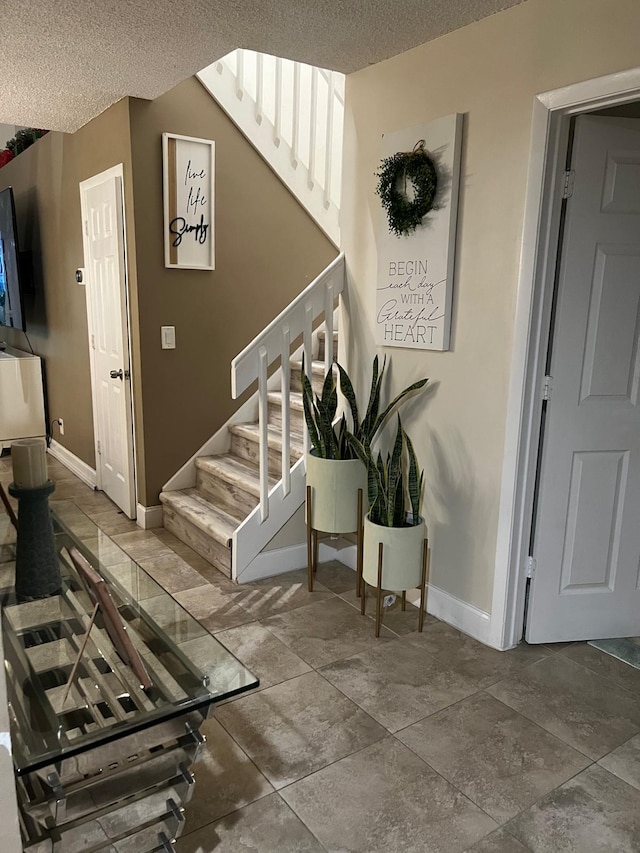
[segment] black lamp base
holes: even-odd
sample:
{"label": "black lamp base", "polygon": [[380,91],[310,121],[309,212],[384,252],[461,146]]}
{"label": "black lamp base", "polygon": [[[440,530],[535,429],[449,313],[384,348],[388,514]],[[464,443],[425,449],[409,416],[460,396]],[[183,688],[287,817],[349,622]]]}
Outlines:
{"label": "black lamp base", "polygon": [[61,593],[62,586],[59,561],[56,550],[52,522],[49,509],[48,498],[55,488],[55,483],[49,479],[43,486],[32,488],[22,488],[10,483],[8,492],[19,500],[15,579],[16,599],[20,602],[43,598]]}

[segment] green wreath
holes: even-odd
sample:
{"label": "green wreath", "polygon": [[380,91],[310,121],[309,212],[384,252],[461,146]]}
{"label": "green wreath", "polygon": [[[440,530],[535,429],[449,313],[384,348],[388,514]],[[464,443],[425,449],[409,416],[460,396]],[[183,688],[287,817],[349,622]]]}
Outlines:
{"label": "green wreath", "polygon": [[[420,140],[411,152],[400,152],[383,160],[376,175],[379,179],[376,191],[387,214],[390,231],[398,236],[409,235],[420,225],[424,216],[432,209],[437,189],[437,173],[433,163],[424,147],[424,140]],[[411,181],[415,190],[415,195],[412,201],[406,196],[407,180]]]}

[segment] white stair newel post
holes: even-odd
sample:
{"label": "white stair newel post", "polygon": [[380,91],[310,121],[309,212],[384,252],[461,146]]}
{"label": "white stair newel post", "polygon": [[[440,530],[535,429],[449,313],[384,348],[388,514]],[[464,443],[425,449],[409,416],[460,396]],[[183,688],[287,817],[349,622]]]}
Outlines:
{"label": "white stair newel post", "polygon": [[[303,333],[303,343],[304,349],[305,371],[307,376],[312,383],[312,346],[313,318],[314,312],[312,303],[308,302],[305,306]],[[305,457],[309,451],[310,443],[308,429],[303,428]]]}
{"label": "white stair newel post", "polygon": [[244,91],[244,53],[241,49],[236,52],[237,57],[236,80],[236,94],[239,100],[243,99]]}
{"label": "white stair newel post", "polygon": [[333,142],[335,101],[334,76],[330,72],[327,82],[327,109],[326,132],[325,157],[324,190],[324,204],[327,209],[330,205],[331,179],[333,164]]}
{"label": "white stair newel post", "polygon": [[291,164],[294,169],[298,167],[299,143],[299,124],[300,102],[300,64],[296,63],[294,67],[293,78],[293,98],[292,109],[293,113],[292,128]]}
{"label": "white stair newel post", "polygon": [[325,370],[325,374],[328,372],[333,362],[333,340],[334,300],[334,287],[333,283],[328,283],[325,295],[325,351],[324,356]]}
{"label": "white stair newel post", "polygon": [[273,137],[275,146],[279,146],[281,141],[282,107],[282,58],[276,58],[275,75],[275,98],[274,133]]}
{"label": "white stair newel post", "polygon": [[262,53],[258,53],[256,57],[256,94],[255,117],[258,124],[262,124],[263,116],[264,92],[264,56]]}
{"label": "white stair newel post", "polygon": [[260,514],[263,523],[269,516],[268,494],[268,400],[267,396],[268,362],[267,348],[260,346],[258,353],[258,383],[259,405],[259,457],[260,491]]}
{"label": "white stair newel post", "polygon": [[318,68],[312,66],[311,75],[311,104],[309,122],[309,161],[308,184],[309,188],[313,188],[315,181],[315,173],[317,154],[317,115],[318,93],[318,79],[319,73]]}
{"label": "white stair newel post", "polygon": [[291,446],[290,429],[290,395],[291,389],[290,384],[291,380],[290,359],[290,334],[289,327],[285,326],[282,330],[281,372],[282,380],[281,384],[282,400],[282,454],[281,458],[282,488],[283,496],[288,495],[291,489],[290,480],[290,450]]}

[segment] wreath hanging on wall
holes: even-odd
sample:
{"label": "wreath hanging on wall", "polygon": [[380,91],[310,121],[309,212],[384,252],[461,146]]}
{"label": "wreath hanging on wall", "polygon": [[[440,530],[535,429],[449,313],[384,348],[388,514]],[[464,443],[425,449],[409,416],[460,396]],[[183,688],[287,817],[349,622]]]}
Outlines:
{"label": "wreath hanging on wall", "polygon": [[[398,236],[408,236],[421,224],[423,218],[433,207],[438,182],[436,169],[425,148],[425,140],[419,140],[412,152],[399,152],[383,160],[376,175],[379,179],[376,191],[387,214],[390,231]],[[407,184],[408,180],[414,187],[414,196],[411,200],[407,194]]]}

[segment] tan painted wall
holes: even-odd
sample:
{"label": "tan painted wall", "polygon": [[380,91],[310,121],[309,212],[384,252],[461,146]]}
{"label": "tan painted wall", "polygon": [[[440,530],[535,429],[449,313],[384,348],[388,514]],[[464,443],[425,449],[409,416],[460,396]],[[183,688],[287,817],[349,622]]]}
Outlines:
{"label": "tan painted wall", "polygon": [[[88,464],[95,467],[85,292],[74,280],[75,269],[83,265],[79,182],[119,163],[124,163],[125,208],[132,325],[132,366],[138,469],[138,502],[155,505],[163,483],[219,428],[236,406],[230,395],[230,361],[337,253],[331,244],[194,77],[154,102],[124,99],[73,135],[50,133],[0,171],[0,188],[14,186],[22,249],[34,251],[36,291],[26,299],[27,330],[35,351],[45,359],[51,418],[63,417],[66,435],[53,437]],[[216,204],[216,271],[165,270],[163,253],[161,133],[165,131],[214,139],[217,147]],[[176,325],[177,350],[160,350],[160,325]],[[4,329],[0,337],[18,348],[27,349],[23,334]]]}
{"label": "tan painted wall", "polygon": [[[79,186],[80,182],[118,163],[124,163],[125,185],[130,182],[129,109],[126,99],[92,121],[75,134],[49,133],[0,170],[0,188],[13,185],[21,250],[32,250],[34,265],[34,292],[25,294],[27,331],[35,352],[43,357],[46,370],[50,420],[61,416],[65,424],[65,436],[54,430],[54,438],[89,465],[95,466],[85,289],[75,283],[74,274],[77,267],[83,266],[83,256]],[[27,350],[28,346],[22,333],[3,329],[0,334],[10,345]]]}
{"label": "tan painted wall", "polygon": [[407,414],[407,423],[426,473],[425,510],[430,528],[432,551],[432,580],[436,585],[484,610],[490,611],[516,292],[523,219],[533,99],[534,94],[639,65],[640,4],[633,0],[530,0],[524,3],[347,78],[345,152],[342,221],[343,244],[349,268],[348,362],[362,388],[373,353],[376,259],[374,228],[380,205],[374,193],[380,135],[456,111],[465,117],[451,351],[445,354],[388,348],[393,363],[392,392],[425,373],[433,380],[430,394]]}
{"label": "tan painted wall", "polygon": [[[230,396],[230,360],[335,257],[337,251],[194,77],[153,102],[131,100],[131,122],[141,354],[141,384],[143,403],[146,474],[141,493],[143,503],[154,505],[163,484],[224,422],[237,406]],[[165,269],[163,249],[161,132],[172,132],[216,141],[216,268],[213,272]],[[177,346],[174,351],[160,350],[160,325],[175,325]]]}

